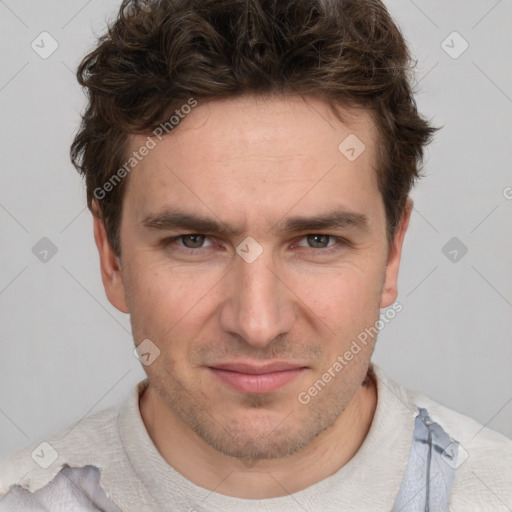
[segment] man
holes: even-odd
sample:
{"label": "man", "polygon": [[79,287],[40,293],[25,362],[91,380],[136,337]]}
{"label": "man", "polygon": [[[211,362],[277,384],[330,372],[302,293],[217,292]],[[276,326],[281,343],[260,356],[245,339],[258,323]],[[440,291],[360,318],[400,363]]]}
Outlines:
{"label": "man", "polygon": [[[252,0],[124,1],[117,19],[77,70],[80,83],[88,89],[89,104],[72,147],[72,160],[85,177],[106,294],[114,307],[130,315],[134,340],[148,378],[139,384],[122,408],[102,411],[13,456],[1,466],[1,510],[204,511],[358,510],[429,511],[508,510],[512,508],[512,441],[390,380],[370,361],[381,323],[398,312],[397,279],[402,247],[413,205],[408,195],[419,173],[423,150],[435,130],[418,114],[408,81],[409,57],[404,40],[382,4],[375,0]],[[56,453],[49,464],[37,464],[30,454]]]}

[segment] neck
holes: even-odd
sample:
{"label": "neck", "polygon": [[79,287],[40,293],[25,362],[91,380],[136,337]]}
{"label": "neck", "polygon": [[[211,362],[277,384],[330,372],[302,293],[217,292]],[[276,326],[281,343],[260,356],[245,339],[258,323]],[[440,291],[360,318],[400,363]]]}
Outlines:
{"label": "neck", "polygon": [[362,444],[370,428],[377,402],[377,389],[373,376],[369,374],[347,407],[331,426],[320,434],[305,447],[292,455],[278,459],[260,461],[250,464],[218,452],[193,432],[170,411],[153,388],[149,385],[140,398],[140,412],[149,435],[163,458],[177,471],[196,485],[213,490],[218,493],[244,499],[260,499],[278,497],[297,492],[324,479],[333,474],[351,460]]}

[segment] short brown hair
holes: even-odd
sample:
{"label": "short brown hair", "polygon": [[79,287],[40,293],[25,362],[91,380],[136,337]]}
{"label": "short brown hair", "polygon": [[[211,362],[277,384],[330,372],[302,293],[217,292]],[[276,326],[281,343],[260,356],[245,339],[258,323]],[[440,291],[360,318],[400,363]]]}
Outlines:
{"label": "short brown hair", "polygon": [[108,32],[99,39],[97,47],[82,60],[77,72],[78,81],[87,90],[88,102],[80,127],[71,146],[71,158],[74,165],[85,176],[88,207],[104,220],[110,242],[116,253],[120,254],[119,232],[125,180],[107,190],[94,210],[95,190],[107,183],[126,160],[128,134],[147,134],[168,118],[170,112],[194,98],[198,101],[249,94],[293,94],[320,98],[332,106],[362,107],[371,110],[378,132],[378,183],[385,207],[388,240],[392,239],[405,207],[405,201],[420,172],[424,149],[435,130],[418,113],[411,86],[411,58],[404,39],[383,4],[375,0],[123,0],[117,18],[109,25]]}

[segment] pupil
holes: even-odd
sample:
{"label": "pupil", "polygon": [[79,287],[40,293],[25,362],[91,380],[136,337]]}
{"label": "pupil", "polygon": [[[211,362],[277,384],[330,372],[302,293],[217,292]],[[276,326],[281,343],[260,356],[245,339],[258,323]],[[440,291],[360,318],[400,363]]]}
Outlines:
{"label": "pupil", "polygon": [[329,236],[327,235],[310,235],[310,239],[313,239],[313,245],[318,244],[318,242],[321,246],[324,246],[321,241],[319,243],[318,240],[319,239],[323,238],[322,237],[325,239]]}
{"label": "pupil", "polygon": [[[191,235],[187,235],[184,240],[191,239],[192,241],[193,248],[196,248],[201,246],[202,242],[202,238],[201,240],[202,235],[198,235],[195,234]],[[199,243],[198,240],[197,240],[199,237]]]}

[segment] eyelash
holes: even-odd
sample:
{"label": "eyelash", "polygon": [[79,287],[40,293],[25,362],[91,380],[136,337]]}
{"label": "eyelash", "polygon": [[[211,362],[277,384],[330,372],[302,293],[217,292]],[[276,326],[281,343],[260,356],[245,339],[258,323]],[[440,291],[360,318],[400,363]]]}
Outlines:
{"label": "eyelash", "polygon": [[[310,247],[305,249],[310,249],[322,255],[330,255],[340,250],[345,246],[349,245],[349,242],[344,238],[332,235],[321,233],[310,233],[303,236],[301,240],[313,235],[329,237],[329,241],[334,240],[338,243],[337,244],[326,248],[316,248]],[[200,233],[184,233],[186,234],[179,235],[165,239],[162,242],[166,248],[180,239],[182,239],[187,236],[197,235],[198,236],[202,235],[208,238],[208,236]],[[194,254],[201,254],[201,251],[209,247],[189,248],[182,246],[178,246],[180,250],[184,250]]]}

